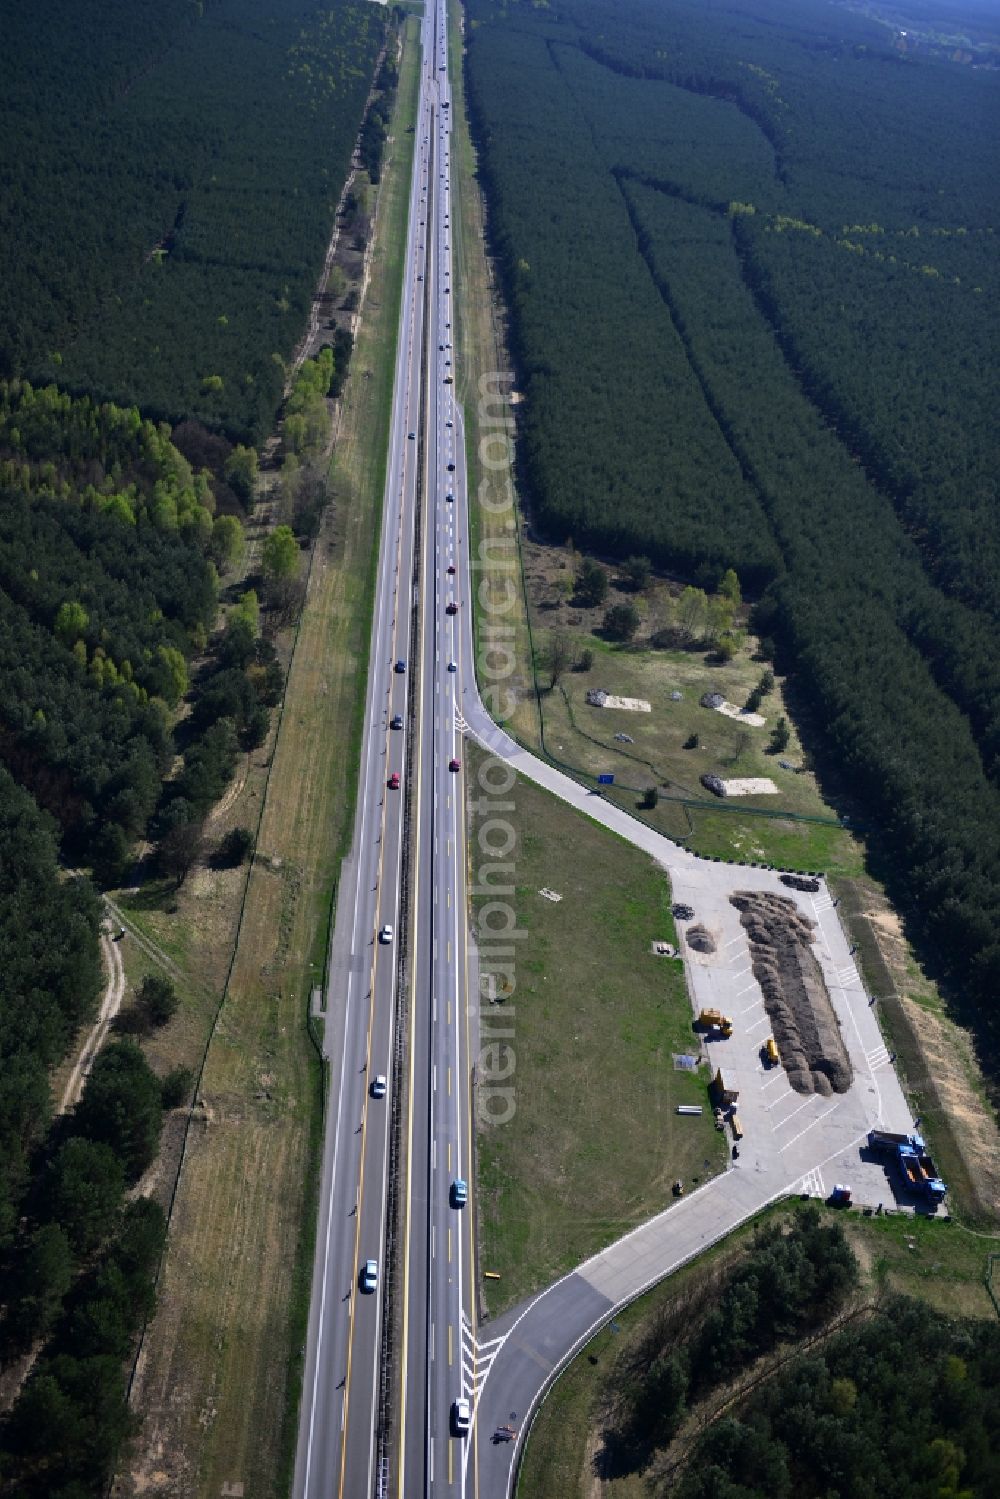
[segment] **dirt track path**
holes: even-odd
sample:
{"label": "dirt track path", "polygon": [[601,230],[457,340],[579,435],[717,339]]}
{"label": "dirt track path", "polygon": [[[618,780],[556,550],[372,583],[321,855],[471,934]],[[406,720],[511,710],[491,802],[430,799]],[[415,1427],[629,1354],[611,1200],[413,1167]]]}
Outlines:
{"label": "dirt track path", "polygon": [[78,1102],[94,1060],[105,1040],[110,1024],[120,1010],[125,990],[125,973],[119,945],[103,928],[100,941],[108,979],[97,1020],[87,1037],[70,1074],[58,1110],[59,1115],[65,1113]]}

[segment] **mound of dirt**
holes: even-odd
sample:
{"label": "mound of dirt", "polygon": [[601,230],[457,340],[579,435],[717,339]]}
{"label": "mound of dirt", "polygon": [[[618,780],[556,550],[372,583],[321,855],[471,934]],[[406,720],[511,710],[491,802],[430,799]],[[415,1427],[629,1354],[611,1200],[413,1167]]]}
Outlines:
{"label": "mound of dirt", "polygon": [[690,927],[685,935],[688,945],[696,951],[709,954],[716,951],[716,943],[710,932],[701,923]]}
{"label": "mound of dirt", "polygon": [[852,1082],[852,1068],[820,967],[811,949],[815,923],[802,915],[792,899],[767,892],[737,892],[729,899],[741,914],[741,921],[749,939],[753,971],[763,993],[766,1010],[791,1087],[801,1093],[816,1093],[822,1096],[846,1092]]}

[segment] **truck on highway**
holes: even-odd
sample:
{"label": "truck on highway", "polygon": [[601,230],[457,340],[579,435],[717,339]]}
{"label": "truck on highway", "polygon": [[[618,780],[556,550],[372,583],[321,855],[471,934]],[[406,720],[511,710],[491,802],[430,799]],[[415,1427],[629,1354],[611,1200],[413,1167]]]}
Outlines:
{"label": "truck on highway", "polygon": [[701,1009],[698,1018],[698,1026],[714,1035],[718,1035],[724,1038],[730,1038],[733,1032],[733,1024],[732,1019],[716,1009]]}
{"label": "truck on highway", "polygon": [[937,1169],[922,1137],[918,1133],[902,1134],[876,1130],[869,1131],[868,1144],[872,1150],[890,1156],[894,1161],[906,1188],[923,1196],[936,1205],[943,1201],[947,1191],[946,1185],[939,1175]]}

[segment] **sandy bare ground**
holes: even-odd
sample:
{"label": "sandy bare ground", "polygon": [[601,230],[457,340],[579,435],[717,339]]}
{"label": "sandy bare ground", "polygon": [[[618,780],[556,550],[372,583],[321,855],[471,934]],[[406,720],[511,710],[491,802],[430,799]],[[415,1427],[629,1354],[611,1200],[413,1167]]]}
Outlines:
{"label": "sandy bare ground", "polygon": [[751,726],[758,727],[764,727],[767,721],[765,717],[757,713],[744,709],[728,701],[723,701],[715,710],[723,715]]}
{"label": "sandy bare ground", "polygon": [[917,1034],[928,1074],[933,1077],[940,1101],[955,1126],[955,1135],[984,1205],[1000,1216],[1000,1136],[995,1115],[986,1099],[984,1084],[969,1034],[946,1015],[925,979],[915,972],[899,917],[881,899],[872,899],[865,911],[880,950],[894,978],[909,1021]]}
{"label": "sandy bare ground", "polygon": [[78,1055],[66,1084],[57,1112],[62,1115],[78,1102],[94,1061],[104,1043],[111,1023],[120,1010],[125,990],[125,973],[119,945],[103,928],[100,939],[102,954],[108,977],[98,1016]]}
{"label": "sandy bare ground", "polygon": [[753,777],[742,777],[744,778],[724,779],[722,783],[727,797],[777,794],[779,790],[771,778]]}
{"label": "sandy bare ground", "polygon": [[244,755],[242,766],[223,796],[209,813],[208,821],[211,826],[221,821],[229,810],[239,798],[246,784],[250,765],[250,755]]}

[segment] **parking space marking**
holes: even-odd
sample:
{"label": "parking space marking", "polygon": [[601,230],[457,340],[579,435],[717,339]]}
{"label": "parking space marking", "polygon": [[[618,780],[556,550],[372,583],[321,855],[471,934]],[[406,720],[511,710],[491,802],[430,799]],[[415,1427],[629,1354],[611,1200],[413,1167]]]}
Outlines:
{"label": "parking space marking", "polygon": [[747,1034],[751,1034],[762,1027],[769,1025],[769,1017],[765,1014],[761,1020],[757,1021],[754,1025],[747,1027]]}
{"label": "parking space marking", "polygon": [[[803,1100],[801,1103],[782,1119],[773,1125],[774,1132],[781,1128],[799,1113],[810,1105],[812,1101],[812,1095]],[[790,1090],[789,1097],[794,1098],[798,1096]],[[776,1105],[771,1106],[772,1110]]]}
{"label": "parking space marking", "polygon": [[809,1124],[795,1136],[779,1149],[779,1154],[783,1153],[793,1145],[807,1133],[826,1118],[839,1107],[839,1102],[832,1105],[830,1109],[826,1110],[823,1114],[819,1115]]}

